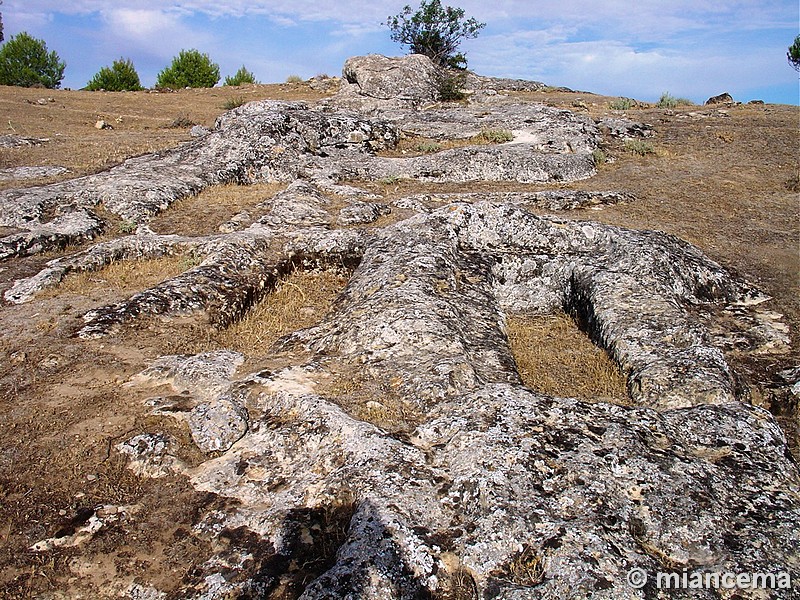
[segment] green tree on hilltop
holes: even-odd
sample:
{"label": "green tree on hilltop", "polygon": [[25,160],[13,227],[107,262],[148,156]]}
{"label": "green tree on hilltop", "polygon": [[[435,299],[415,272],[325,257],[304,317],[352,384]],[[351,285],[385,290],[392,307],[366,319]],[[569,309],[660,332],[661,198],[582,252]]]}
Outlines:
{"label": "green tree on hilltop", "polygon": [[160,72],[157,77],[156,87],[178,89],[187,87],[196,88],[207,88],[214,87],[220,79],[219,65],[212,62],[208,55],[197,50],[191,49],[180,51],[179,55],[173,59],[171,65]]}
{"label": "green tree on hilltop", "polygon": [[118,60],[114,61],[111,67],[103,67],[87,84],[86,89],[92,91],[102,90],[111,91],[138,91],[142,89],[139,76],[131,60],[121,58]]}
{"label": "green tree on hilltop", "polygon": [[26,87],[41,86],[52,89],[60,87],[66,65],[59,57],[55,51],[49,52],[44,41],[32,37],[24,31],[13,37],[0,48],[0,85],[8,85]]}
{"label": "green tree on hilltop", "polygon": [[410,48],[410,53],[424,54],[441,67],[465,69],[467,64],[466,56],[457,50],[462,40],[476,37],[485,25],[474,18],[465,19],[465,10],[460,8],[442,7],[440,0],[423,0],[415,13],[407,4],[399,15],[388,17],[386,24],[390,28],[392,40]]}
{"label": "green tree on hilltop", "polygon": [[797,35],[794,40],[793,44],[789,46],[787,54],[787,58],[789,62],[796,70],[800,71],[800,35]]}

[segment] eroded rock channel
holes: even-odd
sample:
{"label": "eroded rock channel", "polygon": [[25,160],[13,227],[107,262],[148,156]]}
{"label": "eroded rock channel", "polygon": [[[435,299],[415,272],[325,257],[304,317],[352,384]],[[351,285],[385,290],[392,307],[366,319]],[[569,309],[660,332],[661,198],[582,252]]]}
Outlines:
{"label": "eroded rock channel", "polygon": [[[203,537],[229,536],[230,544],[198,569],[202,575],[179,590],[182,598],[267,597],[289,590],[303,598],[661,598],[655,586],[631,587],[630,570],[799,574],[800,479],[783,433],[769,413],[748,403],[746,388],[729,366],[716,338],[694,316],[694,306],[734,307],[751,352],[781,343],[781,332],[757,317],[761,292],[674,236],[531,213],[535,206],[565,208],[617,200],[615,193],[522,193],[425,195],[386,200],[353,186],[352,181],[400,177],[434,181],[516,180],[522,182],[569,181],[592,176],[600,131],[596,122],[554,108],[508,104],[420,111],[395,104],[378,116],[295,103],[258,102],[226,113],[207,136],[167,153],[140,157],[102,174],[40,188],[1,192],[0,224],[20,230],[2,240],[4,259],[97,235],[104,227],[97,206],[139,225],[136,234],[94,244],[85,251],[50,261],[38,275],[18,281],[4,296],[11,303],[35,302],[38,291],[56,287],[69,272],[94,271],[114,261],[182,254],[197,259],[185,272],[119,302],[88,311],[77,336],[95,339],[148,315],[167,318],[204,312],[218,328],[234,323],[274,288],[279,277],[296,269],[339,269],[351,279],[321,324],[283,337],[275,352],[297,351],[297,360],[278,369],[246,372],[244,354],[228,350],[161,357],[125,386],[170,385],[182,400],[178,410],[169,398],[151,398],[153,411],[184,420],[206,461],[192,467],[177,458],[175,437],[157,433],[139,435],[115,445],[142,476],[183,473],[195,488],[236,501],[198,518],[194,530]],[[522,385],[507,339],[506,314],[568,312],[613,359],[627,379],[628,405],[544,396]],[[264,180],[289,182],[287,189],[222,225],[220,234],[189,237],[153,233],[147,220],[178,199],[220,182],[251,183]],[[480,119],[502,123],[525,141],[491,146],[457,148],[420,157],[386,158],[374,152],[398,142],[401,117],[417,133],[471,136]],[[365,389],[335,392],[327,382],[344,367],[357,375]],[[128,594],[160,594],[155,584],[139,581]],[[716,591],[694,590],[680,597],[713,598]],[[791,598],[796,591],[778,589],[772,597]]]}

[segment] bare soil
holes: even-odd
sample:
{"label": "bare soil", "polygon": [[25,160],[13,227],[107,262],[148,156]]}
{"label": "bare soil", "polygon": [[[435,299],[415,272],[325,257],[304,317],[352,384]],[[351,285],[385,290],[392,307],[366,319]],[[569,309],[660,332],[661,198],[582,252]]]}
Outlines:
{"label": "bare soil", "polygon": [[[145,318],[102,340],[86,341],[73,337],[86,310],[122,299],[187,267],[185,257],[116,266],[78,278],[26,305],[0,305],[0,469],[0,598],[114,598],[136,581],[150,581],[169,593],[197,582],[199,566],[234,534],[207,541],[192,529],[202,515],[226,503],[226,499],[195,491],[183,477],[141,478],[131,472],[113,446],[139,433],[167,432],[182,441],[182,460],[194,465],[204,459],[178,421],[151,415],[143,400],[160,392],[121,385],[160,355],[223,345],[225,338],[198,318],[169,323]],[[662,109],[644,105],[625,114],[654,126],[653,152],[643,156],[626,150],[622,142],[610,142],[604,153],[610,158],[595,177],[567,188],[632,192],[637,201],[600,210],[576,211],[568,217],[669,232],[695,244],[715,260],[754,283],[774,298],[766,306],[783,314],[791,332],[792,352],[758,358],[729,354],[730,361],[754,391],[752,399],[774,410],[790,437],[797,436],[797,407],[777,406],[765,387],[781,369],[800,364],[800,293],[800,206],[797,189],[799,107],[764,105]],[[103,170],[131,156],[172,147],[189,139],[188,127],[171,127],[177,120],[211,127],[226,101],[236,97],[315,100],[323,96],[300,83],[157,93],[111,93],[0,88],[1,132],[50,140],[38,146],[0,150],[0,167],[60,165],[71,171],[61,179]],[[155,232],[193,235],[211,233],[231,216],[280,190],[279,185],[244,188],[223,186],[179,202],[151,223]],[[283,301],[309,320],[281,324],[285,332],[320,320],[345,280],[331,277],[289,280],[283,292],[300,292]],[[564,346],[593,360],[597,351],[562,320],[536,321],[526,317],[521,323],[530,336],[515,352],[522,366],[526,347]],[[403,181],[369,184],[390,198],[412,193],[549,189],[557,186],[504,183],[435,185]],[[543,102],[599,117],[622,114],[608,108],[609,97],[560,92],[514,93],[519,100]],[[56,536],[68,538],[97,510],[118,515],[81,545],[31,552],[32,544]],[[0,293],[17,278],[32,275],[58,253],[0,263]],[[328,384],[332,394],[353,398],[370,389],[352,368],[343,364],[341,377]],[[543,351],[535,368],[557,371],[566,382],[575,379],[554,352]],[[363,416],[389,424],[407,417],[388,406],[385,414]],[[55,179],[0,183],[0,187],[38,185]],[[264,358],[263,348],[247,358],[250,365],[282,357]],[[555,382],[548,394],[575,395]],[[97,119],[108,121],[114,129],[96,130]],[[233,339],[253,333],[249,330],[231,334]],[[430,151],[419,141],[411,150]],[[254,311],[245,327],[259,319]]]}

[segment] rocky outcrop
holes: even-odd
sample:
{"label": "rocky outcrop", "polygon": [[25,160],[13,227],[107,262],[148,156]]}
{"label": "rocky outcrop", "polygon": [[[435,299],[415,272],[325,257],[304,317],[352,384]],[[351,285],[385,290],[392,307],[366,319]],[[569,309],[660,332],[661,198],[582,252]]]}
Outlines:
{"label": "rocky outcrop", "polygon": [[[366,194],[362,191],[339,184],[344,179],[414,178],[427,181],[452,182],[478,181],[565,182],[587,178],[596,171],[591,153],[599,144],[600,134],[594,122],[570,112],[541,106],[499,105],[489,110],[388,111],[384,118],[368,118],[305,104],[266,101],[250,103],[220,116],[214,130],[175,149],[128,160],[106,172],[41,187],[0,191],[0,226],[19,228],[23,233],[0,239],[0,258],[25,255],[93,237],[104,228],[96,210],[98,206],[124,220],[142,224],[177,200],[198,193],[210,185],[228,182],[247,184],[259,181],[292,181],[302,176],[339,194]],[[486,128],[510,127],[515,140],[507,144],[456,148],[431,155],[407,158],[387,158],[376,155],[376,151],[395,146],[403,128],[408,134],[441,137],[471,137]]]}
{"label": "rocky outcrop", "polygon": [[711,97],[705,102],[706,105],[725,104],[732,104],[734,101],[731,95],[727,93],[723,93],[718,95]]}
{"label": "rocky outcrop", "polygon": [[[182,419],[201,459],[189,465],[178,458],[178,440],[167,432],[138,433],[114,446],[143,477],[182,473],[196,489],[228,499],[199,515],[193,531],[211,540],[226,539],[171,595],[206,600],[236,597],[364,598],[645,599],[662,597],[655,574],[770,573],[800,577],[800,474],[772,415],[747,403],[747,391],[726,360],[723,347],[743,352],[771,352],[786,340],[778,319],[761,319],[755,306],[765,297],[689,244],[667,234],[535,214],[526,207],[568,209],[634,199],[610,192],[568,191],[422,194],[386,201],[342,185],[343,180],[410,177],[430,181],[500,180],[541,181],[573,180],[590,176],[601,133],[594,121],[557,109],[493,104],[489,107],[416,111],[383,107],[380,118],[297,103],[261,102],[243,106],[220,117],[214,130],[173,151],[133,159],[106,173],[45,187],[1,193],[2,224],[26,230],[3,239],[11,257],[61,239],[55,218],[80,215],[87,221],[70,228],[77,237],[102,225],[91,212],[98,204],[141,225],[136,234],[95,244],[83,252],[50,261],[36,276],[18,281],[4,296],[10,302],[27,302],[71,272],[97,270],[113,261],[181,254],[192,255],[194,267],[120,302],[88,311],[77,336],[97,339],[148,314],[166,317],[204,313],[210,326],[227,327],[276,287],[279,277],[296,269],[337,268],[351,278],[321,323],[285,336],[274,347],[280,365],[247,373],[245,355],[227,350],[160,357],[125,385],[139,390],[152,383],[175,391],[145,400],[152,413]],[[628,398],[624,405],[541,395],[523,384],[507,339],[507,314],[568,312],[628,377]],[[245,183],[264,180],[291,182],[287,189],[235,216],[209,236],[156,235],[145,226],[148,218],[178,198],[224,180]],[[497,125],[513,131],[512,143],[459,148],[421,157],[387,159],[374,150],[394,144],[403,129],[418,135],[464,137]],[[607,131],[645,135],[646,129],[622,120],[603,125]],[[127,593],[160,597],[159,582],[137,581]],[[727,312],[711,332],[699,315],[713,310]],[[771,597],[790,600],[796,593],[780,579]],[[716,590],[688,589],[682,598],[715,598]],[[379,219],[394,210],[404,215],[385,225]]]}
{"label": "rocky outcrop", "polygon": [[348,84],[340,92],[344,94],[358,93],[358,95],[379,100],[396,100],[407,103],[411,108],[426,103],[438,101],[438,84],[439,70],[428,57],[420,54],[412,54],[400,57],[388,57],[374,54],[365,56],[353,57],[345,62],[342,72],[342,78]]}
{"label": "rocky outcrop", "polygon": [[[197,488],[237,500],[234,507],[197,525],[210,536],[246,528],[259,542],[229,549],[202,568],[221,587],[186,587],[186,596],[220,597],[226,593],[267,594],[292,575],[289,568],[264,567],[302,562],[327,529],[315,518],[335,520],[342,533],[328,558],[330,566],[302,586],[303,597],[408,598],[474,589],[473,597],[557,599],[589,593],[601,598],[647,598],[656,584],[638,590],[627,583],[630,569],[658,572],[798,572],[786,549],[800,546],[797,467],[786,454],[784,436],[769,414],[746,404],[722,355],[687,305],[739,304],[742,310],[758,299],[757,292],[680,240],[661,234],[533,215],[512,205],[479,202],[449,205],[370,232],[328,230],[313,224],[285,234],[285,222],[272,229],[284,256],[350,255],[354,261],[351,281],[323,324],[283,339],[282,350],[303,346],[313,357],[275,371],[237,374],[237,358],[225,352],[162,358],[132,383],[171,384],[178,393],[196,444],[222,452],[193,469],[169,458],[168,445],[155,443],[152,466],[143,451],[136,454],[137,470],[158,473],[166,467],[186,474]],[[627,372],[632,407],[541,396],[522,386],[504,332],[506,311],[571,311]],[[323,392],[334,364],[354,364],[375,393],[350,397]],[[375,424],[372,415],[391,410],[407,416],[395,431]],[[198,283],[176,278],[169,289],[189,296]],[[297,197],[325,212],[307,190]],[[774,598],[791,598],[791,590],[775,590]]]}

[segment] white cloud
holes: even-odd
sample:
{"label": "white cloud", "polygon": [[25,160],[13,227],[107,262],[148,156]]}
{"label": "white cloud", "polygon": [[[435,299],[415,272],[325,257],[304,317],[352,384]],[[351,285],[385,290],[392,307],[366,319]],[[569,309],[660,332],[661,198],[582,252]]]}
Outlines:
{"label": "white cloud", "polygon": [[171,57],[182,48],[202,46],[213,39],[210,34],[193,30],[184,23],[178,11],[169,12],[160,10],[117,8],[101,11],[105,32],[104,38],[108,45],[118,50],[115,54],[141,53],[155,57]]}

